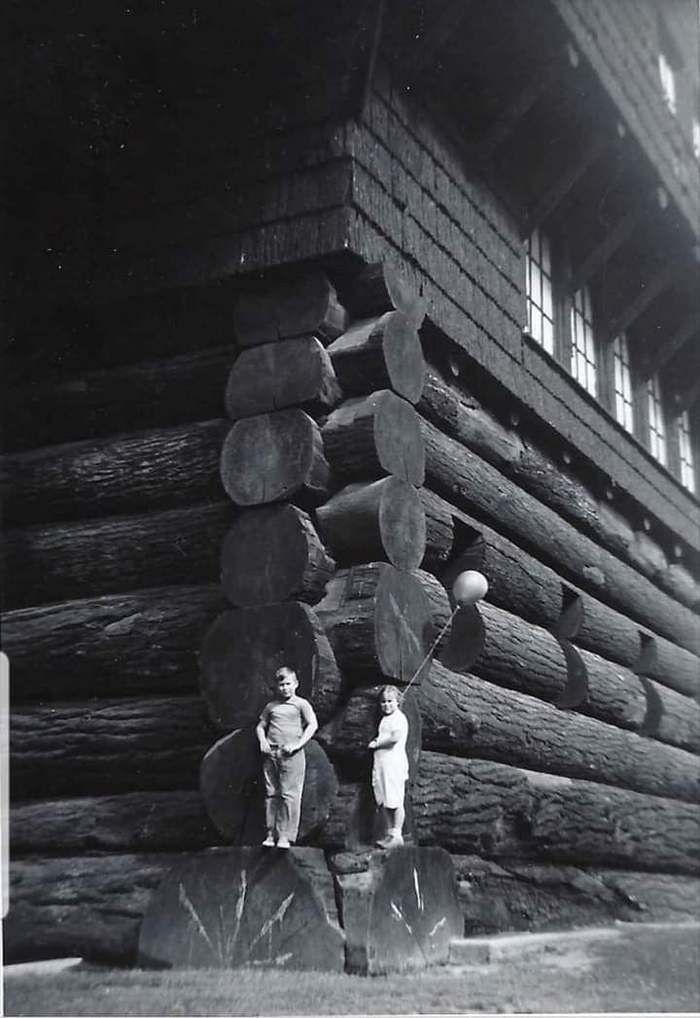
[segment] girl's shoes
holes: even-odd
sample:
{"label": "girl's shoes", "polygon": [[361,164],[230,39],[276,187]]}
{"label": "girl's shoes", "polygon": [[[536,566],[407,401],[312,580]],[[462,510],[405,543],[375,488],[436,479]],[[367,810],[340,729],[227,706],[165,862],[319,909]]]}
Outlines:
{"label": "girl's shoes", "polygon": [[274,838],[272,834],[268,834],[264,841],[262,843],[262,847],[275,847],[275,842]]}
{"label": "girl's shoes", "polygon": [[277,849],[287,849],[291,848],[289,839],[283,836],[278,838],[277,845]]}
{"label": "girl's shoes", "polygon": [[401,834],[388,834],[385,838],[379,839],[376,843],[377,846],[383,849],[389,849],[401,846],[405,843]]}

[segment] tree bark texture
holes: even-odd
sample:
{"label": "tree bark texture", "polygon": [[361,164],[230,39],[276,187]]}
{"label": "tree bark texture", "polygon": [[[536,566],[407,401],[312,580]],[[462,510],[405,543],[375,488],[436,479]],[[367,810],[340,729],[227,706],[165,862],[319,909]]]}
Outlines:
{"label": "tree bark texture", "polygon": [[437,843],[455,852],[475,853],[495,858],[537,858],[564,863],[615,866],[688,873],[700,873],[700,809],[694,805],[602,785],[595,782],[543,774],[474,759],[468,760],[425,751],[421,757],[415,791],[415,816],[417,836],[422,843]]}
{"label": "tree bark texture", "polygon": [[169,428],[46,447],[5,457],[3,471],[5,478],[5,523],[14,525],[76,519],[100,515],[152,511],[208,501],[220,501],[222,492],[218,469],[221,446],[228,427],[228,423],[219,419]]}
{"label": "tree bark texture", "polygon": [[9,963],[65,956],[81,957],[87,960],[122,965],[135,963],[140,925],[152,894],[177,857],[170,853],[163,854],[85,855],[13,862],[10,872],[11,909],[4,921],[5,962]]}
{"label": "tree bark texture", "polygon": [[364,319],[353,324],[350,329],[332,343],[328,349],[336,373],[344,392],[354,396],[365,395],[377,390],[390,389],[413,404],[418,403],[424,386],[425,366],[421,344],[416,327],[408,316],[398,311],[390,311],[377,318]]}
{"label": "tree bark texture", "polygon": [[692,608],[697,601],[698,590],[676,582],[668,574],[668,562],[661,547],[645,533],[635,530],[629,523],[598,500],[579,479],[573,476],[552,458],[516,431],[502,423],[471,394],[450,383],[435,368],[429,368],[422,400],[419,407],[420,412],[444,432],[464,444],[515,481],[524,489],[659,585],[665,591]]}
{"label": "tree bark texture", "polygon": [[297,601],[252,608],[233,609],[220,614],[209,628],[202,644],[200,659],[201,690],[212,722],[221,730],[228,731],[257,723],[262,709],[274,694],[274,675],[283,664],[294,669],[299,680],[298,695],[310,700],[321,722],[331,716],[337,706],[341,690],[341,678],[332,648],[317,614],[306,604]]}
{"label": "tree bark texture", "polygon": [[381,390],[366,397],[359,397],[348,400],[330,414],[322,429],[325,454],[335,473],[347,480],[370,480],[386,474],[391,474],[414,485],[422,485],[425,473],[425,456],[419,416],[410,404],[389,390]]}
{"label": "tree bark texture", "polygon": [[696,877],[670,874],[601,869],[584,869],[573,866],[504,860],[494,861],[471,855],[452,855],[458,879],[458,893],[464,916],[467,935],[491,934],[513,931],[533,932],[578,927],[607,925],[614,921],[633,922],[682,922],[695,919],[700,908],[700,880]]}
{"label": "tree bark texture", "polygon": [[228,501],[176,509],[68,523],[58,523],[5,530],[2,553],[2,571],[5,577],[4,603],[6,608],[14,608],[169,585],[215,582],[218,577],[218,547],[234,517],[234,509]]}
{"label": "tree bark texture", "polygon": [[[263,758],[253,729],[239,729],[217,741],[207,752],[202,761],[200,773],[200,787],[208,815],[226,842],[237,845],[259,845],[265,836],[266,830],[264,802],[264,786],[262,776]],[[338,784],[334,769],[319,742],[311,741],[300,751],[305,753],[306,766],[301,808],[298,843],[308,842],[327,820],[331,805],[337,794]]]}
{"label": "tree bark texture", "polygon": [[143,967],[230,969],[245,966],[343,972],[346,942],[339,924],[332,877],[321,849],[296,848],[283,852],[254,848],[221,848],[202,853],[198,858],[179,862],[165,876],[149,902],[139,936],[138,962]]}
{"label": "tree bark texture", "polygon": [[201,794],[197,791],[174,791],[131,792],[119,795],[87,796],[22,802],[10,809],[10,844],[13,860],[25,855],[137,852],[172,852],[201,849],[222,842],[221,836],[208,816]]}
{"label": "tree bark texture", "polygon": [[259,286],[240,295],[234,314],[234,324],[236,339],[241,347],[254,346],[302,336],[314,336],[326,344],[344,332],[347,326],[347,313],[338,301],[336,292],[321,270],[312,269],[306,273],[278,280],[262,280]]}
{"label": "tree bark texture", "polygon": [[322,534],[332,554],[341,565],[380,560],[389,561],[399,569],[410,570],[417,568],[424,557],[426,546],[426,520],[422,503],[415,488],[411,484],[391,476],[369,483],[354,483],[344,488],[316,510],[316,518]]}
{"label": "tree bark texture", "polygon": [[279,504],[272,506],[251,508],[240,513],[226,535],[221,548],[221,584],[226,597],[237,607],[252,607],[297,599],[313,604],[323,596],[325,584],[335,571],[335,562],[327,553],[309,516],[302,510],[290,504]]}
{"label": "tree bark texture", "polygon": [[638,673],[655,679],[681,693],[698,698],[700,694],[700,659],[694,654],[654,634],[641,635],[641,654],[634,668]]}
{"label": "tree bark texture", "polygon": [[233,421],[294,406],[298,406],[312,414],[326,412],[340,400],[341,392],[331,359],[319,340],[312,336],[281,343],[274,342],[243,350],[231,368],[225,391],[226,412]]}
{"label": "tree bark texture", "polygon": [[584,778],[652,794],[695,802],[700,796],[700,760],[684,750],[662,744],[571,711],[565,711],[519,692],[504,689],[471,675],[453,673],[434,660],[429,678],[424,680],[418,694],[423,720],[423,744],[425,748],[457,755],[469,755],[576,778]]}
{"label": "tree bark texture", "polygon": [[430,606],[422,586],[414,575],[401,572],[386,563],[370,563],[338,571],[327,585],[325,598],[316,606],[318,617],[326,632],[344,676],[359,679],[383,675],[400,683],[407,683],[421,663],[428,648],[432,622]]}
{"label": "tree bark texture", "polygon": [[453,551],[454,537],[453,515],[446,510],[444,502],[427,489],[419,487],[418,494],[424,509],[426,529],[426,545],[423,559],[421,564],[424,569],[437,573],[449,559]]}
{"label": "tree bark texture", "polygon": [[365,318],[395,309],[402,312],[412,320],[416,328],[420,328],[424,315],[424,304],[415,292],[408,284],[396,267],[387,262],[368,264],[351,279],[344,282],[341,289],[341,295],[343,304],[353,318]]}
{"label": "tree bark texture", "polygon": [[160,360],[155,360],[87,372],[65,380],[42,381],[6,394],[8,402],[3,432],[3,448],[17,450],[72,442],[127,431],[170,427],[215,418],[221,415],[223,387],[236,353],[235,345],[230,344],[210,349],[198,350]]}
{"label": "tree bark texture", "polygon": [[294,499],[306,507],[317,505],[328,497],[330,470],[324,454],[321,433],[312,418],[301,409],[287,409],[243,419],[235,423],[226,437],[221,451],[220,468],[223,486],[230,498],[239,506],[251,506]]}
{"label": "tree bark texture", "polygon": [[225,604],[217,586],[177,586],[64,602],[6,612],[2,621],[3,648],[12,662],[12,698],[15,703],[40,697],[52,700],[82,696],[110,696],[196,688],[198,648],[208,625]]}
{"label": "tree bark texture", "polygon": [[204,706],[199,697],[78,701],[18,708],[13,711],[10,741],[11,765],[11,793],[13,799],[127,793],[138,791],[192,790],[196,788],[200,761],[215,736],[206,719]]}
{"label": "tree bark texture", "polygon": [[700,624],[696,615],[661,591],[650,581],[570,525],[553,511],[513,483],[491,466],[439,431],[431,424],[423,422],[426,453],[426,475],[429,486],[480,514],[520,541],[525,548],[533,551],[583,587],[694,653],[700,649]]}

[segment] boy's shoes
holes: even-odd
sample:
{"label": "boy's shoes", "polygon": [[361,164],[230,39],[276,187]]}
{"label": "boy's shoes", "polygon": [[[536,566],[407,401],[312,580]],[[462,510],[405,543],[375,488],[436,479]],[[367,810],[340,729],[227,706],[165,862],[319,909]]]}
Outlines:
{"label": "boy's shoes", "polygon": [[284,837],[279,837],[277,843],[277,849],[288,849],[291,847],[288,838]]}
{"label": "boy's shoes", "polygon": [[273,835],[269,834],[262,843],[262,847],[275,847],[275,841]]}

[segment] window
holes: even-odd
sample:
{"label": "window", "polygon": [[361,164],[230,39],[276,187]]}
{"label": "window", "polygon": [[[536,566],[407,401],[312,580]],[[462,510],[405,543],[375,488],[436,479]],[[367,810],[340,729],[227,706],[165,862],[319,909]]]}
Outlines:
{"label": "window", "polygon": [[615,416],[619,423],[630,433],[634,434],[634,410],[629,351],[627,335],[623,332],[614,339],[613,346],[614,390],[614,402]]}
{"label": "window", "polygon": [[694,462],[689,415],[687,409],[676,418],[676,423],[679,457],[681,483],[695,495],[696,490]]}
{"label": "window", "polygon": [[662,465],[666,466],[667,461],[666,434],[659,377],[656,373],[647,382],[648,416],[649,442],[650,452]]}
{"label": "window", "polygon": [[664,100],[670,112],[675,115],[677,110],[676,99],[676,94],[675,73],[669,61],[664,52],[659,52],[658,61],[659,73]]}
{"label": "window", "polygon": [[692,125],[692,144],[694,155],[696,160],[700,160],[700,122],[697,118],[693,118]]}
{"label": "window", "polygon": [[593,328],[593,318],[590,291],[588,287],[584,286],[574,294],[573,303],[571,309],[571,372],[574,377],[591,395],[595,396],[597,391],[597,373],[595,343]]}
{"label": "window", "polygon": [[526,283],[528,332],[549,354],[554,354],[553,296],[551,250],[549,239],[538,230],[533,232],[528,241],[526,260]]}

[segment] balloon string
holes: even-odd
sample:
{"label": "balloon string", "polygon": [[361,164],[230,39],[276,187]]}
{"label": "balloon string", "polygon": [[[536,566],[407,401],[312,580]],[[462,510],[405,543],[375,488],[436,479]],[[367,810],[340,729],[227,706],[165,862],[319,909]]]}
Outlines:
{"label": "balloon string", "polygon": [[439,633],[409,682],[403,691],[402,696],[405,696],[408,690],[432,655],[438,644],[453,621],[461,606],[459,602]]}

